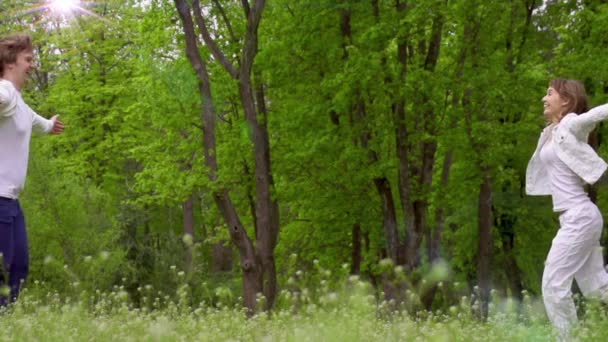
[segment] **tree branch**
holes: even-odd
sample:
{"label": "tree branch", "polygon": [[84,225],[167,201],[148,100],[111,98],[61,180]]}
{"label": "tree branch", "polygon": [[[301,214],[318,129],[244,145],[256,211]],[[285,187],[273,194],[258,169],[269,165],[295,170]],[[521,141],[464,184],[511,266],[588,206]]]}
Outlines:
{"label": "tree branch", "polygon": [[237,70],[234,66],[221,51],[217,45],[215,41],[211,36],[206,25],[204,18],[203,18],[199,0],[193,0],[192,2],[193,10],[196,22],[203,39],[213,55],[233,78],[238,79],[239,75]]}
{"label": "tree branch", "polygon": [[244,13],[245,11],[245,16],[248,17],[250,12],[250,8],[248,0],[241,0],[241,2],[243,7]]}
{"label": "tree branch", "polygon": [[241,63],[241,67],[240,74],[242,78],[245,75],[250,75],[254,59],[258,50],[258,29],[262,14],[265,4],[265,0],[256,0],[247,19],[247,27]]}
{"label": "tree branch", "polygon": [[255,25],[257,31],[257,27],[259,24],[263,10],[265,6],[265,0],[255,0],[252,11],[252,24]]}
{"label": "tree branch", "polygon": [[[443,9],[440,9],[439,13],[435,17],[433,20],[431,35],[427,54],[424,66],[426,70],[433,72],[437,63],[440,51],[442,37],[442,33],[444,21]],[[446,0],[444,4],[447,5],[447,0]]]}
{"label": "tree branch", "polygon": [[231,24],[230,21],[227,16],[226,13],[221,5],[218,0],[213,0],[214,5],[218,10],[226,25],[230,35],[230,38],[233,43],[237,43],[239,41],[236,36],[234,32]]}
{"label": "tree branch", "polygon": [[536,0],[531,0],[530,3],[526,3],[526,19],[524,27],[524,30],[522,34],[522,38],[518,47],[518,51],[516,63],[520,64],[522,60],[522,51],[525,44],[527,40],[529,34],[530,28],[532,25],[532,17],[534,10],[541,4],[537,4]]}
{"label": "tree branch", "polygon": [[198,48],[196,44],[196,35],[194,31],[190,13],[190,9],[186,1],[180,0],[175,0],[175,4],[182,19],[183,25],[183,29],[186,39],[186,54],[194,68],[199,79],[199,80],[203,81],[207,79],[207,73],[206,66],[199,53],[198,52]]}

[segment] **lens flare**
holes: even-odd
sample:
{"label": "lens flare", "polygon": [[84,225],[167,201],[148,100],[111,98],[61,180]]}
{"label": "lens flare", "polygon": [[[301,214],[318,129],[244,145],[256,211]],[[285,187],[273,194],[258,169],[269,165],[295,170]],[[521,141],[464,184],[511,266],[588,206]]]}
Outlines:
{"label": "lens flare", "polygon": [[79,16],[89,16],[104,20],[100,16],[89,10],[87,8],[95,7],[104,4],[88,0],[41,0],[39,3],[13,12],[7,12],[8,15],[15,15],[19,17],[33,15],[37,15],[40,21],[47,19],[64,21],[69,22],[73,19]]}
{"label": "lens flare", "polygon": [[79,5],[80,1],[76,0],[52,0],[48,2],[48,7],[51,11],[63,14],[67,14],[71,13],[79,7]]}

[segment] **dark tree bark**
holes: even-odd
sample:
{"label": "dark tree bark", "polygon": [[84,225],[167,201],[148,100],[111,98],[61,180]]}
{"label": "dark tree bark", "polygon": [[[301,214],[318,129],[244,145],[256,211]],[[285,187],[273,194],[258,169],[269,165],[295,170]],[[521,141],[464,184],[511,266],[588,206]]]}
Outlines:
{"label": "dark tree bark", "polygon": [[212,254],[212,263],[211,268],[213,272],[227,272],[232,270],[233,260],[233,250],[231,246],[225,241],[221,241],[213,245]]}
{"label": "dark tree bark", "polygon": [[[265,0],[255,0],[251,6],[248,1],[241,1],[246,18],[246,31],[238,68],[233,64],[219,48],[209,32],[198,0],[192,0],[192,9],[184,0],[175,0],[183,25],[187,43],[187,54],[201,81],[201,92],[204,106],[211,106],[211,95],[208,72],[197,49],[197,43],[191,11],[192,10],[202,38],[214,57],[224,68],[228,74],[238,81],[240,98],[246,120],[253,132],[252,139],[254,151],[255,167],[254,174],[256,187],[255,218],[257,231],[255,248],[243,228],[226,190],[216,193],[216,201],[230,228],[233,243],[238,247],[244,273],[244,295],[246,307],[252,312],[255,308],[255,298],[258,293],[263,293],[266,299],[266,310],[274,305],[277,289],[274,253],[279,231],[279,218],[278,203],[270,196],[274,185],[271,169],[270,146],[266,123],[266,110],[262,84],[259,83],[256,92],[252,80],[253,63],[258,51],[258,28],[265,5]],[[214,154],[207,152],[215,150],[215,141],[212,146],[206,143],[209,148],[204,155],[210,158],[215,167],[210,169],[217,171],[217,165]],[[209,116],[214,114],[213,108],[208,108]],[[204,132],[205,139],[209,139],[206,132]],[[204,121],[204,127],[209,130],[207,126]]]}
{"label": "dark tree bark", "polygon": [[[423,195],[413,203],[415,217],[414,221],[415,239],[410,239],[410,257],[408,261],[410,267],[415,268],[419,266],[420,262],[420,252],[423,234],[429,229],[426,224],[428,209],[428,192],[431,188],[437,148],[437,128],[435,108],[427,108],[420,119],[423,123],[424,132],[430,137],[419,143],[419,147],[421,150],[422,160],[420,169],[421,175],[417,188]],[[430,73],[434,72],[438,61],[440,50],[444,20],[443,15],[440,10],[433,20],[432,28],[425,60],[424,65],[424,70]],[[425,93],[421,95],[422,100],[418,107],[423,108],[429,102],[432,94]]]}
{"label": "dark tree bark", "polygon": [[[441,199],[440,199],[435,212],[435,219],[436,225],[434,230],[427,230],[427,256],[432,265],[441,259],[441,244],[442,234],[445,224],[445,205]],[[449,150],[444,157],[439,193],[444,194],[449,182],[450,171],[452,166],[454,153],[453,150]],[[426,310],[431,310],[434,298],[437,291],[437,287],[434,283],[431,288],[421,298],[422,303]]]}
{"label": "dark tree bark", "polygon": [[[454,149],[452,146],[446,153],[444,157],[441,176],[440,185],[438,190],[439,194],[439,201],[436,208],[435,215],[435,228],[431,233],[430,229],[427,234],[427,256],[431,263],[437,262],[441,257],[441,244],[442,234],[445,227],[445,208],[444,195],[447,191],[447,187],[449,183],[450,173],[451,167],[453,163],[454,153]],[[464,72],[464,66],[467,55],[467,51],[466,46],[461,49],[459,54],[457,67],[454,76],[454,83],[459,84],[462,80]],[[425,309],[430,310],[437,290],[437,286],[432,286],[428,293],[421,298]],[[460,98],[458,92],[454,91],[452,94],[451,107],[456,108],[460,103]],[[458,117],[453,116],[449,126],[449,130],[456,130]]]}
{"label": "dark tree bark", "polygon": [[[413,120],[408,120],[406,109],[406,97],[400,96],[394,105],[394,117],[395,123],[397,156],[399,161],[398,166],[399,191],[401,204],[405,218],[407,255],[406,262],[408,269],[412,270],[418,267],[421,261],[421,244],[426,228],[426,220],[428,209],[428,199],[424,194],[430,190],[437,146],[435,138],[437,131],[434,108],[428,107],[420,112],[420,116]],[[440,10],[433,20],[431,32],[428,42],[422,40],[418,42],[418,50],[426,54],[422,68],[429,73],[433,73],[439,57],[444,19],[442,12]],[[397,81],[400,86],[404,85],[407,81],[408,68],[413,50],[409,44],[414,44],[404,36],[398,41],[397,58],[401,71]],[[410,132],[413,128],[407,127],[413,121],[422,122],[422,129],[430,138],[417,142],[411,140]],[[424,108],[427,104],[431,94],[423,93],[416,103],[418,108]],[[396,6],[399,13],[405,14],[408,8],[407,3],[397,1]],[[423,193],[413,200],[413,191]],[[419,155],[419,161],[414,155]]]}
{"label": "dark tree bark", "polygon": [[[398,185],[400,202],[405,221],[406,236],[406,240],[402,243],[396,234],[396,239],[387,236],[389,246],[389,250],[394,250],[395,255],[404,254],[405,258],[404,262],[411,270],[418,252],[416,249],[416,241],[420,241],[420,238],[416,236],[415,217],[415,208],[411,199],[413,178],[417,176],[417,170],[411,168],[409,156],[413,149],[412,143],[409,138],[410,133],[407,125],[406,110],[407,103],[404,96],[398,96],[393,106],[393,118],[395,127],[396,143],[396,152],[398,160]],[[404,87],[407,81],[408,65],[409,61],[408,56],[408,41],[406,37],[399,37],[397,45],[397,60],[399,64],[400,70],[398,77],[396,81],[399,88]],[[406,14],[407,2],[397,0],[395,5],[398,12],[402,14]]]}
{"label": "dark tree bark", "polygon": [[483,180],[480,186],[478,199],[479,201],[478,213],[479,227],[479,237],[477,258],[476,262],[478,275],[477,280],[478,281],[480,302],[479,313],[484,320],[487,317],[491,286],[491,269],[493,240],[492,235],[492,190],[489,171],[487,169],[483,171]]}
{"label": "dark tree bark", "polygon": [[[270,146],[267,125],[267,111],[262,78],[258,76],[255,94],[257,109],[257,115],[254,108],[252,115],[256,122],[248,120],[257,126],[254,132],[254,146],[256,154],[256,199],[256,226],[258,231],[257,244],[262,263],[264,294],[267,300],[267,310],[273,306],[276,298],[277,284],[274,252],[277,242],[279,231],[279,210],[277,201],[273,199],[271,193],[275,187],[271,169]],[[248,100],[253,101],[253,97]],[[260,120],[256,121],[258,116]]]}
{"label": "dark tree bark", "polygon": [[[185,0],[175,0],[176,7],[180,16],[186,41],[186,54],[199,80],[199,91],[202,105],[203,147],[206,165],[209,170],[208,177],[213,182],[217,181],[217,173],[218,169],[217,158],[215,154],[216,149],[215,132],[215,119],[216,115],[212,97],[209,75],[206,65],[199,52],[190,7]],[[237,212],[226,189],[220,188],[213,191],[213,197],[228,227],[232,242],[238,248],[243,274],[243,293],[244,303],[249,315],[254,314],[256,307],[256,295],[262,291],[261,265],[253,244],[246,232],[240,220]]]}
{"label": "dark tree bark", "polygon": [[[382,205],[383,223],[385,234],[387,238],[387,247],[388,255],[396,264],[404,257],[399,257],[400,251],[397,219],[396,210],[390,183],[387,177],[384,176],[380,177],[375,177],[373,181],[380,197]],[[351,11],[347,8],[343,8],[340,14],[340,25],[343,41],[343,60],[348,60],[349,56],[347,46],[352,44]],[[365,102],[360,93],[360,91],[356,91],[350,116],[352,121],[365,124],[367,114]],[[358,142],[364,149],[368,151],[370,163],[378,163],[380,159],[377,153],[369,148],[369,143],[372,138],[372,134],[369,129],[365,128],[361,134]],[[374,13],[377,13],[377,2],[374,5]],[[353,241],[353,249],[355,245]]]}
{"label": "dark tree bark", "polygon": [[353,225],[351,234],[352,236],[352,244],[351,265],[350,274],[355,275],[360,274],[362,258],[362,240],[361,225],[357,223]]}
{"label": "dark tree bark", "polygon": [[513,297],[522,300],[522,295],[523,285],[521,280],[520,271],[514,256],[515,244],[515,226],[517,218],[510,214],[506,213],[498,213],[493,206],[494,224],[499,232],[502,243],[502,250],[504,254],[504,265],[503,265],[508,282],[508,286]]}
{"label": "dark tree bark", "polygon": [[[516,69],[522,61],[523,57],[524,46],[527,40],[532,24],[532,15],[534,10],[539,6],[541,2],[537,0],[526,0],[523,4],[519,1],[511,1],[511,14],[506,39],[506,69],[512,78],[516,78]],[[494,214],[496,225],[501,237],[504,256],[504,266],[505,274],[508,280],[508,285],[512,296],[521,300],[523,287],[519,268],[514,255],[515,243],[515,232],[514,228],[516,219],[511,213],[502,213],[499,215]],[[514,123],[519,122],[524,115],[520,111],[512,114],[510,119],[505,119],[504,122]],[[521,32],[518,44],[516,37],[516,27],[518,22],[522,21],[522,14],[524,14]],[[521,197],[525,196],[524,192],[521,188],[526,186],[522,181],[522,185],[517,191]],[[506,167],[511,168],[515,168],[510,161]],[[509,191],[509,189],[505,189],[502,191]],[[513,140],[513,144],[518,143]]]}
{"label": "dark tree bark", "polygon": [[[467,86],[462,97],[462,106],[465,113],[465,127],[474,155],[476,165],[481,179],[478,195],[478,248],[476,258],[477,279],[478,291],[475,298],[479,308],[476,313],[481,320],[487,319],[491,282],[491,262],[493,254],[492,231],[493,226],[492,213],[492,194],[491,169],[483,164],[484,149],[480,141],[474,136],[473,127],[473,120],[483,121],[488,120],[483,110],[474,106],[472,102],[473,90],[471,86]],[[481,25],[479,18],[475,17],[473,13],[469,13],[465,26],[463,38],[463,48],[469,51],[473,69],[478,66],[479,50],[479,32]]]}
{"label": "dark tree bark", "polygon": [[[182,204],[183,220],[183,231],[184,235],[188,235],[193,238],[194,236],[194,219],[193,202],[194,204],[193,196],[191,196]],[[185,246],[185,270],[191,270],[193,257],[192,252],[192,246]]]}
{"label": "dark tree bark", "polygon": [[388,257],[396,263],[401,264],[404,260],[405,253],[402,251],[403,249],[399,239],[397,219],[396,214],[396,210],[389,181],[384,177],[374,179],[375,186],[382,201],[383,223],[384,228],[387,241],[387,251]]}

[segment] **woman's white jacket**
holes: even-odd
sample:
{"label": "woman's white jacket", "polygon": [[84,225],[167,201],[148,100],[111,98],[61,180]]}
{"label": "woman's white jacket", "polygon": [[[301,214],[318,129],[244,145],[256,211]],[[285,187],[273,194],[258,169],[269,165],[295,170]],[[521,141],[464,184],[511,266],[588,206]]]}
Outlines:
{"label": "woman's white jacket", "polygon": [[551,195],[550,182],[547,167],[540,159],[540,150],[550,137],[553,141],[556,154],[571,170],[589,184],[594,184],[606,170],[608,166],[604,160],[600,158],[587,142],[589,133],[594,129],[597,123],[608,118],[608,103],[594,108],[587,112],[579,115],[571,113],[562,118],[559,124],[551,124],[542,131],[535,151],[528,164],[526,175],[526,194],[531,195]]}

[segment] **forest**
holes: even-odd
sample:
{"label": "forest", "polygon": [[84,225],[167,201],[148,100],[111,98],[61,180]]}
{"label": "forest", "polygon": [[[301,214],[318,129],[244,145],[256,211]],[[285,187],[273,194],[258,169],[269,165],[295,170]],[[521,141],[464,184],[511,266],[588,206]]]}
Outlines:
{"label": "forest", "polygon": [[[129,310],[178,306],[213,308],[229,306],[249,317],[296,310],[303,306],[351,298],[333,293],[357,281],[383,309],[405,312],[411,317],[463,307],[473,322],[492,320],[492,308],[501,303],[538,302],[544,262],[559,224],[549,198],[525,195],[525,171],[545,123],[542,99],[552,78],[572,78],[584,82],[591,108],[608,102],[608,0],[164,0],[46,1],[2,0],[0,7],[0,36],[28,32],[34,40],[37,68],[23,93],[27,103],[45,118],[58,113],[67,127],[61,136],[33,136],[26,188],[20,200],[27,219],[31,263],[22,314],[32,311],[36,300],[69,303],[79,300],[97,309],[106,300],[124,301]],[[601,123],[590,138],[601,157],[608,158],[607,127]],[[602,181],[587,190],[604,214],[608,210],[607,186]],[[276,340],[306,340],[296,335],[273,335]],[[255,318],[238,322],[244,331],[255,324]],[[66,320],[78,314],[60,309]],[[542,316],[541,335],[550,329]],[[520,330],[505,328],[503,337]],[[262,339],[263,335],[247,335],[246,339]],[[436,341],[451,340],[446,333]]]}

